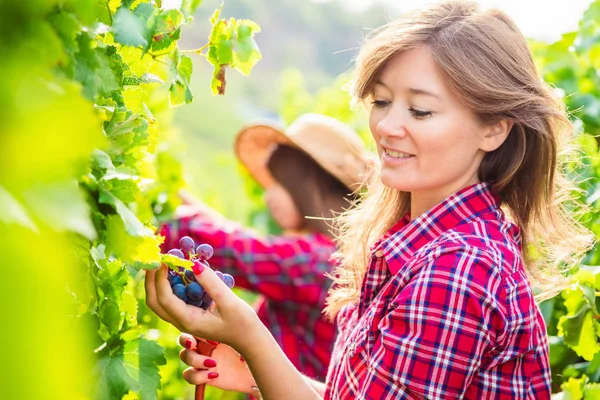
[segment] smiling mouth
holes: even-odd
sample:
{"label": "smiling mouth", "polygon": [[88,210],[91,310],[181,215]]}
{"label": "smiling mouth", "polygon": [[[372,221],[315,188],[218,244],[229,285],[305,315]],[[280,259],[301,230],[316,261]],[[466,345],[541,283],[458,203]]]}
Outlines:
{"label": "smiling mouth", "polygon": [[394,158],[399,158],[399,159],[412,157],[413,155],[411,154],[398,151],[392,150],[385,148],[383,148],[383,150],[385,154]]}

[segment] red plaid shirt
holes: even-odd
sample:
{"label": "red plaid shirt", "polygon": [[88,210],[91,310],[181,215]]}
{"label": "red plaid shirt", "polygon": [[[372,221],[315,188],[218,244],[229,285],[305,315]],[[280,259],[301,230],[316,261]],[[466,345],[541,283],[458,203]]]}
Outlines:
{"label": "red plaid shirt", "polygon": [[337,320],[340,333],[336,341],[327,380],[326,399],[546,399],[550,399],[551,380],[545,324],[526,277],[520,253],[521,243],[519,229],[506,220],[496,196],[492,195],[487,184],[481,183],[461,190],[411,222],[407,216],[397,223],[374,248],[361,290],[360,303],[342,308]]}
{"label": "red plaid shirt", "polygon": [[192,237],[196,243],[207,243],[213,246],[215,253],[209,261],[214,268],[235,277],[236,286],[257,292],[262,295],[257,306],[257,315],[271,332],[285,353],[298,370],[312,378],[325,380],[336,332],[334,325],[323,318],[322,310],[331,282],[324,274],[334,269],[329,260],[335,249],[334,243],[324,234],[305,234],[293,236],[260,236],[254,231],[231,221],[217,221],[200,214],[179,219],[163,226],[160,233],[165,237],[162,251],[178,247],[179,238],[186,235]]}

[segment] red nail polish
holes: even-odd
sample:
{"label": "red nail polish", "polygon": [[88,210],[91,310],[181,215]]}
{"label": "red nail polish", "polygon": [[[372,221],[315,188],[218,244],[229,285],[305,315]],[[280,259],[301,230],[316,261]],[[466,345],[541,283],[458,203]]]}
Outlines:
{"label": "red nail polish", "polygon": [[245,359],[241,356],[240,357],[240,361],[243,363],[245,363]]}
{"label": "red nail polish", "polygon": [[192,345],[192,343],[191,339],[187,339],[184,344],[184,347],[188,349],[191,349]]}
{"label": "red nail polish", "polygon": [[197,261],[195,261],[193,266],[192,268],[193,272],[195,275],[199,275],[204,271],[205,267],[201,262]]}
{"label": "red nail polish", "polygon": [[211,372],[208,374],[208,378],[210,379],[214,379],[218,377],[220,375],[216,372]]}
{"label": "red nail polish", "polygon": [[206,342],[214,346],[216,346],[220,344],[219,342],[211,340],[206,339]]}
{"label": "red nail polish", "polygon": [[204,362],[204,366],[210,368],[215,367],[217,364],[215,360],[211,359],[206,359]]}

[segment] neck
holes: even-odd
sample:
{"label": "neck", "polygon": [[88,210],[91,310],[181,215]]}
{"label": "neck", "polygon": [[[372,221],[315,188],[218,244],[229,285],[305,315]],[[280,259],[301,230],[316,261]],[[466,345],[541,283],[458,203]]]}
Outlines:
{"label": "neck", "polygon": [[426,212],[453,194],[469,186],[479,183],[478,175],[476,175],[450,185],[433,190],[421,191],[415,191],[411,192],[411,219],[414,219]]}

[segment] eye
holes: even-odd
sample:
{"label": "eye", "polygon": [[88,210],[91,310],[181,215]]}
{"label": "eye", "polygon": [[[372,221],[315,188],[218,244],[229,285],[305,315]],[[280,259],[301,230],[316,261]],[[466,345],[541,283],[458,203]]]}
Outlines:
{"label": "eye", "polygon": [[389,105],[391,102],[383,100],[376,100],[372,102],[372,104],[374,107],[375,108],[380,109],[385,107]]}
{"label": "eye", "polygon": [[428,117],[432,115],[432,112],[430,111],[418,110],[411,107],[409,110],[412,116],[417,119],[422,119]]}

